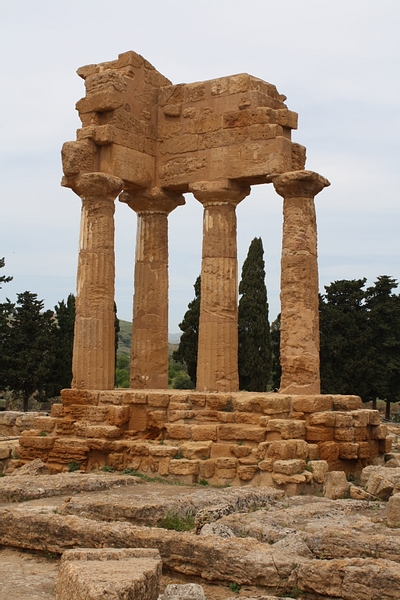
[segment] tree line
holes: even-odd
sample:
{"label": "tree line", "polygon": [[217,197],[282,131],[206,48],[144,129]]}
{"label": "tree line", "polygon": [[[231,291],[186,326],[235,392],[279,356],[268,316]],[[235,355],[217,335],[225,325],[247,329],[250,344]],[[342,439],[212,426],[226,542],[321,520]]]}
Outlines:
{"label": "tree line", "polygon": [[[60,394],[61,389],[70,387],[72,378],[72,353],[75,313],[75,298],[73,294],[69,295],[66,302],[63,300],[54,307],[54,311],[44,309],[44,302],[38,299],[37,294],[27,291],[17,294],[16,303],[11,302],[7,297],[6,302],[0,303],[0,390],[12,390],[13,397],[21,402],[24,411],[28,410],[29,399],[35,394],[35,400],[43,401]],[[13,277],[1,275],[0,285],[11,281]],[[0,268],[4,268],[5,262],[3,257],[0,261]]]}

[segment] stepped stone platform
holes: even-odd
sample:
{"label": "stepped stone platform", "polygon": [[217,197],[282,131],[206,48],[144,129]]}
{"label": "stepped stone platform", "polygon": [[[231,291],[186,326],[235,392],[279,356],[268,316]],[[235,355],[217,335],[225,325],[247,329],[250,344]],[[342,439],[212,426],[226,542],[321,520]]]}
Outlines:
{"label": "stepped stone platform", "polygon": [[391,439],[387,437],[387,426],[382,424],[377,410],[362,409],[361,399],[356,396],[330,395],[288,395],[273,393],[205,393],[182,390],[145,390],[119,389],[104,391],[67,389],[62,391],[62,404],[53,405],[50,416],[35,417],[33,428],[22,432],[17,453],[22,464],[39,457],[52,472],[62,472],[74,465],[85,471],[106,467],[120,471],[127,469],[184,483],[208,483],[214,485],[242,485],[249,484],[282,488],[289,494],[306,493],[321,489],[326,471],[343,470],[347,473],[355,473],[370,464],[384,464],[384,454],[391,451]]}

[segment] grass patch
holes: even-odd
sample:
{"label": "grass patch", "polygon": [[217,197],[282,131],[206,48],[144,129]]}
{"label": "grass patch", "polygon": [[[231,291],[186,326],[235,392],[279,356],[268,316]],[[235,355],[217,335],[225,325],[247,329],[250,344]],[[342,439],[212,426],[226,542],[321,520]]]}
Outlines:
{"label": "grass patch", "polygon": [[80,469],[80,465],[74,460],[72,460],[68,465],[68,472],[74,472],[79,470]]}
{"label": "grass patch", "polygon": [[240,592],[241,588],[242,587],[238,584],[234,582],[231,582],[229,585],[230,590],[233,592],[238,594]]}
{"label": "grass patch", "polygon": [[180,532],[189,531],[195,529],[195,524],[194,517],[190,512],[182,518],[177,514],[169,511],[166,516],[160,519],[157,524],[158,528],[163,528],[169,530],[174,530]]}

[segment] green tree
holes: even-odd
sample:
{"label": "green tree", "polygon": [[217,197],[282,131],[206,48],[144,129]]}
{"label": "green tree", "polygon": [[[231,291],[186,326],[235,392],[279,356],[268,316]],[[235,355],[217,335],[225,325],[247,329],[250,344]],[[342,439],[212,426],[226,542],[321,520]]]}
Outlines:
{"label": "green tree", "polygon": [[399,286],[395,279],[388,276],[379,276],[374,285],[366,289],[366,305],[368,312],[368,317],[370,333],[370,349],[373,354],[371,379],[369,383],[373,397],[386,400],[386,418],[390,420],[390,403],[400,401],[400,297],[391,291]]}
{"label": "green tree", "polygon": [[280,313],[271,325],[270,331],[271,337],[272,361],[272,374],[271,378],[272,382],[272,390],[279,390],[280,386],[281,375],[282,371],[280,363],[280,322],[281,316]]}
{"label": "green tree", "polygon": [[124,354],[119,354],[116,359],[116,372],[115,383],[116,387],[121,388],[130,388],[130,378],[129,374],[130,360],[128,355]]}
{"label": "green tree", "polygon": [[243,264],[241,281],[239,285],[239,292],[240,296],[238,314],[238,339],[239,343],[238,351],[239,389],[250,391],[266,391],[271,375],[272,358],[267,296],[265,281],[265,266],[263,256],[264,252],[261,238],[254,238],[250,245],[247,257]]}
{"label": "green tree", "polygon": [[[6,385],[6,375],[8,367],[9,358],[7,349],[8,347],[11,328],[10,327],[10,318],[14,306],[7,297],[6,302],[0,303],[0,388],[5,387]],[[10,276],[1,275],[0,278],[0,284],[7,283],[14,279]],[[5,258],[0,258],[0,268],[5,267]],[[2,285],[0,285],[0,289],[2,289]]]}
{"label": "green tree", "polygon": [[39,398],[46,398],[49,394],[49,389],[53,387],[51,377],[54,361],[55,351],[53,329],[53,311],[43,311],[44,305],[43,301],[37,299],[37,295],[27,291],[17,295],[17,302],[12,311],[12,325],[6,346],[6,352],[8,359],[6,378],[6,386],[23,399],[23,410],[27,412],[29,399],[36,391]]}
{"label": "green tree", "polygon": [[173,354],[173,360],[179,363],[185,362],[188,374],[192,382],[192,387],[196,386],[197,355],[198,345],[198,338],[200,311],[201,287],[201,278],[199,275],[194,285],[195,297],[188,305],[188,309],[184,316],[183,321],[178,325],[182,332],[178,349]]}
{"label": "green tree", "polygon": [[55,351],[52,373],[53,395],[58,396],[62,388],[70,388],[72,379],[72,362],[75,316],[75,296],[70,293],[65,303],[64,299],[55,306],[55,319],[53,323],[53,331]]}
{"label": "green tree", "polygon": [[123,387],[118,385],[117,384],[117,371],[116,373],[117,365],[117,357],[119,340],[120,324],[117,314],[117,306],[115,300],[114,302],[114,314],[115,316],[114,321],[115,339],[114,337],[115,357],[115,363],[114,386],[121,387]]}
{"label": "green tree", "polygon": [[354,394],[361,396],[364,401],[372,400],[373,395],[370,384],[375,350],[371,351],[371,333],[368,321],[368,314],[364,287],[366,278],[355,280],[342,280],[336,281],[325,287],[326,292],[320,299],[320,348],[321,370],[321,393]]}

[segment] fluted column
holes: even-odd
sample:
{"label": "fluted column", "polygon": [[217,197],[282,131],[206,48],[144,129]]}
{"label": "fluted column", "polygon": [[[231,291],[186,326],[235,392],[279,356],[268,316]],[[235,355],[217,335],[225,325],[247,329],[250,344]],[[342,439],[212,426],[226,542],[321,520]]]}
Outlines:
{"label": "fluted column", "polygon": [[239,386],[238,371],[238,271],[237,264],[236,205],[250,193],[250,187],[237,185],[232,182],[225,180],[216,182],[199,182],[190,186],[190,190],[204,206],[201,282],[201,296],[196,390],[201,391],[237,391]]}
{"label": "fluted column", "polygon": [[281,266],[281,293],[280,359],[282,370],[280,392],[296,394],[320,394],[319,329],[318,294],[317,233],[314,198],[323,188],[330,185],[329,181],[320,175],[311,171],[302,170],[286,173],[272,178],[276,192],[284,198],[283,211],[284,215]]}
{"label": "fluted column", "polygon": [[73,376],[72,387],[79,389],[101,389],[105,390],[114,388],[115,361],[114,296],[115,269],[114,246],[114,223],[115,199],[122,189],[123,183],[119,178],[101,173],[86,173],[78,177],[71,186],[74,192],[81,197],[82,203],[77,282],[76,310],[73,355]]}
{"label": "fluted column", "polygon": [[151,189],[126,192],[120,195],[120,200],[128,204],[137,214],[137,228],[134,285],[133,317],[130,374],[130,387],[142,389],[168,389],[168,214],[178,206],[185,203],[183,196],[177,193],[164,191],[160,187]]}

